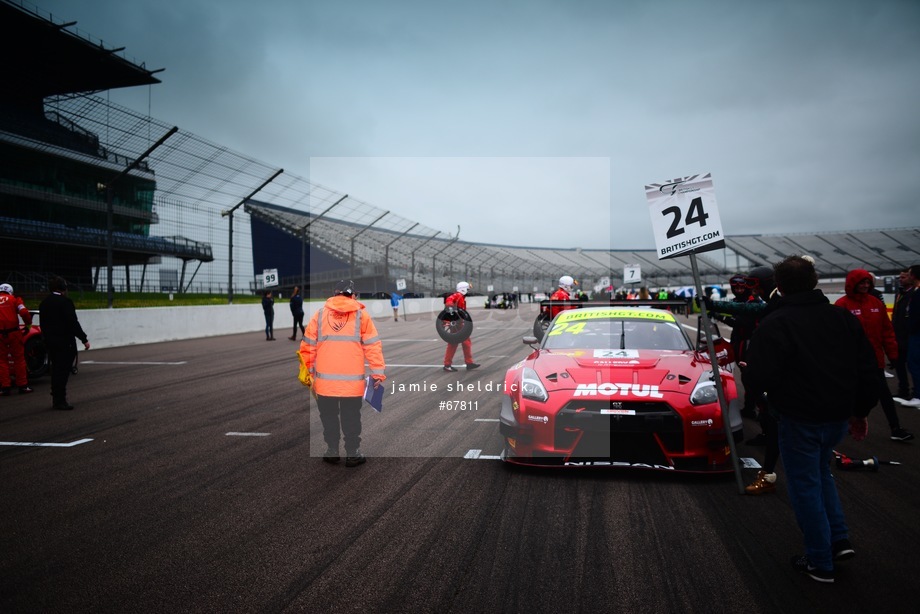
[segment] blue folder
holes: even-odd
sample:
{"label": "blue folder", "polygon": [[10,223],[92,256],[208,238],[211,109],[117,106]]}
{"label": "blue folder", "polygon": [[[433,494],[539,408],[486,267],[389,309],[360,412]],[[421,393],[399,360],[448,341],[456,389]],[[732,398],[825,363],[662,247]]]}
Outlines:
{"label": "blue folder", "polygon": [[364,400],[372,406],[376,412],[382,412],[382,402],[385,386],[381,383],[375,390],[374,385],[374,379],[368,375],[366,378],[366,386],[364,396]]}

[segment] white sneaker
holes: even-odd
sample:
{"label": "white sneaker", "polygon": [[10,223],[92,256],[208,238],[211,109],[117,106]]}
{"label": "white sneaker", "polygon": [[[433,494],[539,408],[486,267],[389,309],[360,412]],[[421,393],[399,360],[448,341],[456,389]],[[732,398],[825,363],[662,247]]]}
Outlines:
{"label": "white sneaker", "polygon": [[920,398],[915,397],[910,400],[902,402],[904,403],[902,404],[908,406],[913,407],[920,407]]}

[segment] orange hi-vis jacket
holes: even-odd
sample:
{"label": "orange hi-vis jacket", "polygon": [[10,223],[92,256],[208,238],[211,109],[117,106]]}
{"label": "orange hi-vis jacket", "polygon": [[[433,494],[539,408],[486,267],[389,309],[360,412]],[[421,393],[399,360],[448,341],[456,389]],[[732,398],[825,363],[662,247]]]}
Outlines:
{"label": "orange hi-vis jacket", "polygon": [[362,397],[365,389],[365,360],[370,368],[370,375],[380,381],[385,380],[385,364],[381,344],[375,324],[362,303],[350,297],[338,295],[329,298],[310,320],[299,349],[300,355],[313,377],[314,390],[317,395],[338,397]]}

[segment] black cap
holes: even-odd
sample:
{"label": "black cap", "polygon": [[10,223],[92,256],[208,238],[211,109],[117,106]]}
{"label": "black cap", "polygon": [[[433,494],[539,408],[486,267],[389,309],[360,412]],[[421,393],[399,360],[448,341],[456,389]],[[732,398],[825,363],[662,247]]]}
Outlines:
{"label": "black cap", "polygon": [[334,291],[334,295],[344,295],[349,297],[354,296],[355,292],[354,282],[351,280],[340,280],[336,285]]}

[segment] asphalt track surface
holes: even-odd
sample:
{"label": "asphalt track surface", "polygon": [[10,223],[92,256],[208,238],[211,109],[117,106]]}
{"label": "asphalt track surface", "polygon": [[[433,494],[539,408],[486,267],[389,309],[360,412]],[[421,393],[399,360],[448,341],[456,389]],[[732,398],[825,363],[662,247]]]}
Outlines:
{"label": "asphalt track surface", "polygon": [[[785,491],[760,497],[740,496],[733,475],[700,476],[631,469],[519,469],[490,458],[500,451],[496,392],[445,392],[447,384],[501,382],[505,369],[528,353],[520,338],[532,328],[533,305],[517,311],[474,311],[473,349],[482,369],[450,374],[439,370],[444,348],[429,314],[405,321],[378,319],[391,383],[439,384],[440,390],[388,394],[380,415],[365,405],[363,448],[370,462],[353,469],[321,463],[315,414],[296,378],[295,345],[279,325],[279,341],[266,342],[260,333],[81,352],[81,364],[68,389],[74,412],[51,411],[47,377],[34,381],[35,394],[0,398],[0,612],[37,612],[887,612],[917,612],[920,535],[920,464],[917,443],[890,442],[881,408],[872,411],[869,439],[840,446],[848,456],[902,461],[877,472],[836,472],[857,556],[838,568],[837,584],[821,585],[791,570],[789,558],[803,549]],[[920,411],[901,407],[902,426],[920,434]],[[477,409],[439,410],[441,400],[478,402]],[[741,444],[738,456],[762,460],[762,449]],[[759,430],[746,420],[746,436]],[[746,483],[756,471],[745,469]]]}

